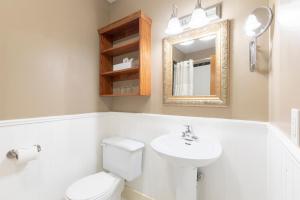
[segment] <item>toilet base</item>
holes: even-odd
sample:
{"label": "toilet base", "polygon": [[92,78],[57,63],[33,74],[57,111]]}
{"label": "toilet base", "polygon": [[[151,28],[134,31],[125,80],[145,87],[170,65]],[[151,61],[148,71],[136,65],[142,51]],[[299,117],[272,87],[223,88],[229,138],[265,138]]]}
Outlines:
{"label": "toilet base", "polygon": [[119,183],[119,184],[114,192],[111,197],[106,200],[122,200],[122,199],[121,195],[124,189],[125,182],[122,178]]}

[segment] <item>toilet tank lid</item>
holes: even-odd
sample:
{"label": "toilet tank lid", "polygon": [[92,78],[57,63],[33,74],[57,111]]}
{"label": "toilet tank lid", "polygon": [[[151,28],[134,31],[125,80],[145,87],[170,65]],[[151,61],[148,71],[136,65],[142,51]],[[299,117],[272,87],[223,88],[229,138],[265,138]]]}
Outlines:
{"label": "toilet tank lid", "polygon": [[102,143],[105,145],[110,145],[121,148],[125,150],[133,152],[144,148],[144,143],[134,140],[125,138],[123,137],[115,136],[117,137],[112,137],[104,139],[103,139]]}

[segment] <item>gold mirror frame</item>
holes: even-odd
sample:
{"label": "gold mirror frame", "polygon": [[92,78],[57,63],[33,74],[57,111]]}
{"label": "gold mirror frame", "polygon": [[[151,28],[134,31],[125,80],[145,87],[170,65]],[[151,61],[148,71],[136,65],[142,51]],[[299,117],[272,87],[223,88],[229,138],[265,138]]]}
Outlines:
{"label": "gold mirror frame", "polygon": [[[208,25],[204,27],[184,32],[178,35],[168,37],[163,39],[163,51],[164,59],[163,57],[164,75],[164,104],[171,104],[187,106],[203,106],[224,107],[228,106],[229,102],[229,70],[230,50],[229,46],[230,42],[229,37],[230,37],[229,28],[230,24],[229,20],[225,20],[220,22]],[[216,34],[216,77],[216,95],[206,96],[173,96],[172,92],[173,84],[173,62],[172,51],[173,45],[189,40],[198,39],[196,38],[204,37],[212,34]]]}

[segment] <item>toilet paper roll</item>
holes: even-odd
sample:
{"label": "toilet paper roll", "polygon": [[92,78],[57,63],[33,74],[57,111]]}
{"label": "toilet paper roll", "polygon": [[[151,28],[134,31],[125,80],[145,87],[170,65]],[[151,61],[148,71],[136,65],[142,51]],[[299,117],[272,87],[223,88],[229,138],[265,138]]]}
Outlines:
{"label": "toilet paper roll", "polygon": [[36,147],[31,147],[33,148],[24,149],[20,149],[16,150],[16,151],[17,157],[16,155],[17,163],[19,164],[23,164],[33,160],[37,159],[39,153]]}

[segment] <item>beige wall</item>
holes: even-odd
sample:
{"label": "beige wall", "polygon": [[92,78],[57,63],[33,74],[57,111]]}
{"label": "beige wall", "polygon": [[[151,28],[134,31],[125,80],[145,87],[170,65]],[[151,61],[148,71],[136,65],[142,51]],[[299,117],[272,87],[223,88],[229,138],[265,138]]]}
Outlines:
{"label": "beige wall", "polygon": [[173,49],[172,47],[172,51],[173,61],[180,62],[180,61],[184,61],[185,57],[183,56],[186,56],[182,53],[184,52],[182,52],[178,49],[174,47]]}
{"label": "beige wall", "polygon": [[275,22],[271,33],[272,47],[272,69],[270,73],[270,102],[269,100],[270,108],[270,121],[288,134],[290,134],[290,116],[291,108],[296,108],[300,109],[300,92],[299,88],[300,84],[300,68],[299,63],[300,42],[299,38],[300,32],[300,26],[299,22],[300,12],[300,4],[299,0],[281,0],[280,3],[276,0],[270,1],[270,6],[275,9]]}
{"label": "beige wall", "polygon": [[[140,9],[153,19],[152,36],[152,93],[151,97],[125,97],[113,98],[113,102],[112,111],[119,111],[158,113],[196,116],[219,117],[268,121],[268,78],[264,71],[267,67],[268,59],[266,55],[268,55],[268,35],[266,34],[260,41],[259,67],[262,72],[258,73],[250,73],[248,67],[248,40],[243,31],[243,25],[248,14],[256,7],[269,4],[267,0],[227,0],[223,1],[223,19],[232,19],[231,38],[232,38],[231,47],[231,102],[229,108],[210,108],[180,107],[167,105],[163,105],[162,60],[162,40],[165,36],[164,31],[171,13],[171,5],[173,1],[165,0],[120,0],[110,6],[110,22]],[[179,15],[182,16],[192,11],[197,0],[174,0],[179,8]],[[203,2],[205,7],[220,2],[215,0],[208,0]]]}
{"label": "beige wall", "polygon": [[109,99],[101,99],[98,94],[98,58],[98,40],[97,29],[107,22],[108,13],[106,0],[4,0],[0,0],[0,119],[6,119],[55,115],[104,111],[108,110],[110,105]]}
{"label": "beige wall", "polygon": [[216,49],[214,46],[213,48],[201,50],[201,51],[189,53],[190,54],[185,54],[185,59],[187,60],[189,59],[198,60],[210,58],[211,56],[216,54]]}
{"label": "beige wall", "polygon": [[[111,110],[116,111],[142,112],[197,116],[218,117],[259,120],[266,121],[268,117],[268,77],[263,73],[250,73],[248,69],[248,40],[243,31],[243,24],[248,13],[268,0],[249,0],[245,1],[233,0],[227,0],[223,2],[223,19],[232,19],[231,66],[231,102],[229,108],[203,108],[171,106],[162,104],[162,38],[165,37],[164,31],[171,12],[171,1],[165,0],[121,0],[109,6],[104,0],[46,0],[42,1],[36,0],[0,0],[0,119],[6,119],[80,113]],[[152,54],[152,97],[144,97],[100,98],[98,94],[98,41],[97,28],[107,23],[109,16],[110,22],[131,13],[139,9],[142,10],[153,19]],[[268,38],[259,39],[260,47],[260,69],[267,68]],[[180,16],[191,12],[196,0],[177,1]],[[213,0],[204,1],[204,6],[211,5],[219,1]]]}

